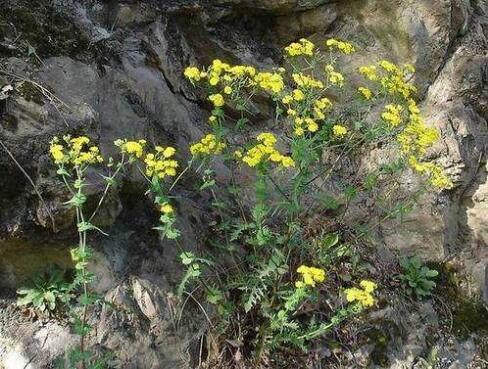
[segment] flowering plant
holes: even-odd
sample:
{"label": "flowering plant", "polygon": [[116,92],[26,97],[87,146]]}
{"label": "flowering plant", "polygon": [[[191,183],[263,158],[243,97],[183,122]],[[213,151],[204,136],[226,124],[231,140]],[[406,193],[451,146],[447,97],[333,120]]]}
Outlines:
{"label": "flowering plant", "polygon": [[[356,49],[351,43],[330,38],[320,47],[308,40],[302,39],[285,47],[286,67],[263,72],[250,65],[231,65],[216,59],[208,68],[188,67],[183,74],[191,83],[202,88],[213,108],[208,123],[209,134],[192,146],[193,160],[202,162],[211,173],[211,163],[219,156],[229,164],[235,178],[249,171],[254,174],[254,198],[249,205],[236,198],[240,211],[232,211],[232,204],[220,204],[218,225],[219,239],[211,242],[232,256],[234,272],[229,274],[225,265],[211,264],[208,277],[201,262],[194,283],[207,293],[207,301],[216,306],[222,320],[221,338],[244,340],[251,335],[256,359],[262,360],[272,348],[293,344],[307,350],[307,342],[328,333],[349,318],[375,306],[378,285],[367,277],[360,277],[356,285],[348,275],[332,281],[328,269],[338,270],[349,258],[357,259],[371,232],[385,220],[401,216],[412,207],[425,189],[444,190],[453,185],[439,165],[426,159],[427,150],[439,137],[439,133],[425,123],[415,99],[416,87],[409,81],[415,70],[411,64],[400,66],[386,60],[358,68],[351,96],[346,89],[352,84],[339,69],[338,61],[352,55]],[[254,120],[252,104],[258,96],[267,98],[275,104],[274,114],[265,130],[257,133],[245,124]],[[393,160],[377,166],[360,167],[361,159],[368,150],[376,149],[380,144]],[[376,205],[360,224],[344,224],[344,219],[366,200]],[[401,185],[404,175],[416,171],[421,177],[422,187],[413,194],[405,194]],[[305,222],[316,214],[325,214],[340,226],[332,229],[325,218],[312,235]],[[255,332],[250,333],[249,319],[261,322]],[[249,137],[247,141],[233,139],[232,132]],[[246,256],[235,259],[237,250],[247,250]],[[344,171],[343,165],[354,166],[352,171]],[[246,183],[237,183],[235,187],[246,188]],[[379,216],[380,222],[371,221]],[[309,306],[321,306],[314,310]]]}
{"label": "flowering plant", "polygon": [[[307,351],[309,341],[331,333],[334,328],[375,305],[378,288],[371,269],[357,267],[370,232],[386,220],[401,216],[413,206],[424,188],[449,189],[453,185],[436,162],[426,160],[427,150],[439,138],[439,133],[425,123],[415,99],[416,88],[408,80],[415,70],[412,65],[399,66],[386,60],[357,69],[360,85],[353,86],[352,95],[346,91],[351,83],[340,71],[337,61],[354,53],[355,47],[347,42],[329,38],[320,48],[309,40],[301,39],[285,48],[286,66],[270,71],[260,71],[250,65],[231,65],[216,59],[208,68],[188,67],[183,74],[193,85],[201,87],[212,110],[203,136],[189,147],[191,158],[183,169],[174,158],[176,151],[173,147],[156,146],[150,151],[146,141],[117,140],[114,144],[120,148],[120,162],[109,159],[107,185],[98,206],[125,166],[135,164],[147,182],[161,216],[158,229],[163,237],[175,240],[181,235],[175,225],[178,214],[171,192],[184,174],[192,171],[202,177],[201,190],[211,193],[216,216],[211,244],[220,257],[214,260],[184,249],[179,258],[186,270],[176,292],[179,297],[186,293],[194,299],[199,296],[213,306],[218,320],[210,334],[225,347],[232,341],[253,348],[252,360],[261,361],[268,356],[271,349],[295,345]],[[86,266],[89,254],[86,244],[87,232],[97,229],[84,214],[86,168],[104,163],[97,146],[88,146],[90,139],[65,137],[64,142],[55,138],[49,150],[60,175],[73,197],[69,202],[76,210],[81,243],[71,253],[81,275],[84,296],[88,296]],[[257,132],[248,123],[258,118],[252,113],[254,101],[266,99],[275,106],[266,128]],[[231,170],[234,182],[226,188],[217,188],[212,164],[217,160],[223,160]],[[410,171],[418,173],[423,180],[423,187],[414,194],[405,194],[402,185],[403,176]],[[379,147],[389,151],[391,160],[377,165],[360,165],[366,153]],[[374,204],[360,221],[346,222],[365,204]],[[80,332],[87,327],[85,306]],[[223,357],[218,352],[209,352],[209,357]],[[355,265],[344,272],[344,265]],[[81,333],[81,350],[85,347]]]}

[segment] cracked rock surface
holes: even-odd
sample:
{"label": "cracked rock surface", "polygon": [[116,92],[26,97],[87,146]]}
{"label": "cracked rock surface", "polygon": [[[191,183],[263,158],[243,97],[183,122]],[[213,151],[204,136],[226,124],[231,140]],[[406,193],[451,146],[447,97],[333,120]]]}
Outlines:
{"label": "cracked rock surface", "polygon": [[[98,139],[104,156],[114,154],[113,140],[123,137],[142,138],[164,145],[184,147],[204,134],[209,108],[181,76],[188,64],[207,64],[214,58],[266,67],[279,65],[282,46],[303,36],[319,41],[332,35],[353,41],[360,50],[354,63],[364,64],[384,58],[416,64],[415,80],[428,121],[442,132],[442,138],[431,153],[453,178],[456,187],[442,194],[428,196],[400,227],[383,226],[382,234],[385,253],[420,254],[424,259],[437,262],[450,261],[466,282],[466,293],[488,299],[488,182],[487,178],[488,112],[488,2],[484,0],[199,0],[142,0],[108,1],[86,0],[5,0],[0,3],[0,87],[10,83],[15,89],[0,101],[0,271],[3,293],[0,317],[0,357],[5,368],[46,368],[75,341],[64,322],[29,322],[12,307],[16,285],[37,262],[21,263],[15,258],[15,246],[36,259],[65,260],[75,216],[60,205],[67,196],[58,185],[46,149],[52,136],[70,132],[85,133]],[[100,281],[97,288],[116,309],[105,306],[91,318],[100,320],[100,327],[91,344],[113,351],[115,368],[191,368],[204,332],[199,324],[175,316],[170,293],[178,278],[177,251],[148,232],[155,220],[138,178],[130,175],[120,190],[109,198],[100,217],[115,237],[95,239],[97,262],[92,266]],[[414,335],[438,327],[428,302],[416,312],[405,310],[404,335],[391,341],[384,366],[390,368],[429,368],[422,362],[428,342]],[[190,249],[202,247],[207,232],[206,209],[209,199],[196,198],[189,183],[182,183],[178,205],[184,244]],[[446,363],[442,368],[465,368],[473,362],[475,348],[471,337],[458,341],[439,340],[439,350]],[[375,348],[366,343],[357,352],[359,367],[373,367],[369,359]],[[381,311],[379,319],[395,321],[392,311]],[[224,166],[216,169],[222,184],[228,175]],[[265,112],[254,125],[267,124]],[[178,159],[187,160],[189,153],[182,151]],[[32,47],[34,54],[26,57],[26,47]],[[100,192],[102,185],[93,187],[93,194]],[[40,202],[32,183],[44,200]],[[407,347],[403,353],[397,346]]]}

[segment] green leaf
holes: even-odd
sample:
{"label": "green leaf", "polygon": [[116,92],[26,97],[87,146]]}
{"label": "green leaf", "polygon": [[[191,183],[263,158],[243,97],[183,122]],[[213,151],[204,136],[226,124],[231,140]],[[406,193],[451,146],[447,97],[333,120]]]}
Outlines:
{"label": "green leaf", "polygon": [[322,246],[327,249],[328,249],[336,245],[339,241],[339,235],[336,233],[332,233],[330,234],[326,234],[322,240]]}
{"label": "green leaf", "polygon": [[104,179],[108,186],[113,186],[117,183],[116,182],[114,178],[110,176],[106,176],[102,175],[103,180]]}
{"label": "green leaf", "polygon": [[56,172],[57,174],[61,176],[65,176],[70,177],[70,176],[69,172],[65,170],[66,169],[60,167]]}
{"label": "green leaf", "polygon": [[207,294],[207,301],[210,303],[215,305],[222,301],[224,297],[222,291],[217,288],[209,287],[209,290]]}
{"label": "green leaf", "polygon": [[429,270],[425,272],[425,276],[428,277],[435,277],[439,275],[437,274],[439,274],[437,270]]}
{"label": "green leaf", "polygon": [[212,187],[216,184],[216,181],[213,179],[209,181],[205,181],[200,187],[199,190],[201,191],[207,188]]}
{"label": "green leaf", "polygon": [[349,200],[353,200],[357,195],[357,189],[353,186],[348,185],[344,190],[344,193],[345,197]]}
{"label": "green leaf", "polygon": [[183,265],[188,265],[192,263],[195,260],[195,256],[192,252],[188,251],[189,252],[184,252],[180,254],[180,258]]}
{"label": "green leaf", "polygon": [[69,206],[80,208],[85,203],[87,199],[85,195],[82,193],[76,193],[70,200],[64,203],[66,205],[71,205]]}
{"label": "green leaf", "polygon": [[78,178],[74,181],[73,186],[75,189],[79,189],[84,187],[85,186],[86,186],[83,180]]}
{"label": "green leaf", "polygon": [[340,204],[338,200],[332,196],[331,196],[327,194],[320,194],[317,198],[317,199],[322,206],[326,209],[333,210],[337,210],[340,206]]}
{"label": "green leaf", "polygon": [[78,231],[81,232],[85,232],[91,230],[96,230],[102,234],[106,236],[108,236],[108,234],[102,231],[102,230],[91,223],[84,221],[86,222],[81,222],[77,224]]}

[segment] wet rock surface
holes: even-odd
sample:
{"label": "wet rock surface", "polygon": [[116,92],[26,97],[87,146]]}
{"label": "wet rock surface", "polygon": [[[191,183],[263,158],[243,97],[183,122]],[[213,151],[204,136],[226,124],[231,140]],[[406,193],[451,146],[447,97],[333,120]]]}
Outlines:
{"label": "wet rock surface", "polygon": [[[304,36],[320,40],[332,35],[353,41],[361,50],[356,61],[347,68],[385,58],[417,65],[416,80],[429,121],[442,131],[442,139],[431,153],[455,179],[455,188],[437,196],[430,196],[400,225],[386,224],[382,233],[385,254],[419,254],[427,260],[453,263],[468,283],[465,292],[488,299],[488,193],[486,156],[488,139],[488,4],[483,0],[410,1],[244,0],[49,1],[5,0],[0,5],[0,86],[11,84],[14,89],[0,106],[0,275],[9,292],[44,258],[64,264],[66,255],[56,247],[46,251],[30,241],[27,247],[14,239],[51,239],[53,244],[69,245],[74,215],[60,206],[66,198],[45,151],[52,136],[80,132],[98,138],[104,155],[114,154],[112,142],[119,137],[145,138],[154,143],[184,147],[204,133],[208,106],[182,78],[182,71],[187,64],[206,64],[214,58],[269,67],[280,64],[280,49],[288,42]],[[93,319],[100,319],[99,331],[91,339],[93,344],[113,352],[115,368],[171,368],[192,366],[192,355],[204,332],[198,324],[173,315],[171,293],[179,274],[175,259],[177,252],[170,244],[161,244],[150,230],[156,218],[136,176],[130,174],[118,192],[112,194],[98,221],[115,237],[93,240],[97,256],[93,268],[100,280],[96,290],[110,302],[94,313]],[[399,309],[378,311],[376,330],[357,351],[357,367],[430,368],[429,356],[435,348],[440,368],[484,367],[475,360],[482,347],[470,336],[432,336],[433,343],[425,338],[441,324],[430,302],[408,313],[398,322]],[[5,368],[46,368],[53,359],[63,353],[73,339],[66,322],[25,320],[13,305],[13,297],[6,292],[0,322],[0,356]],[[203,247],[208,226],[205,213],[205,199],[195,198],[190,185],[183,183],[177,205],[183,215],[180,224],[187,250]],[[14,245],[24,260],[8,259]],[[225,182],[226,167],[217,168],[217,176]],[[393,322],[390,327],[403,327],[402,333],[385,328],[385,322]],[[267,124],[264,113],[255,125]],[[189,153],[182,150],[179,159],[186,160]],[[94,197],[103,186],[93,186]],[[15,330],[12,321],[25,328]]]}

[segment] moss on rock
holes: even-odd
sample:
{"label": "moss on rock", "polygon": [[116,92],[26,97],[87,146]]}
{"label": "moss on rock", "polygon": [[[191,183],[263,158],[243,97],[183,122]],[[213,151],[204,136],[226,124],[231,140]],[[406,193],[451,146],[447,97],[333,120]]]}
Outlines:
{"label": "moss on rock", "polygon": [[33,102],[39,105],[43,105],[44,103],[44,96],[40,89],[35,85],[31,82],[25,81],[17,88],[18,93],[26,100],[32,102]]}
{"label": "moss on rock", "polygon": [[383,330],[378,328],[370,329],[366,335],[371,344],[374,345],[373,350],[370,355],[371,362],[382,367],[386,367],[388,364],[388,345],[390,341],[390,336]]}
{"label": "moss on rock", "polygon": [[438,281],[435,294],[441,298],[448,307],[450,311],[447,315],[444,308],[437,309],[452,328],[451,333],[460,340],[465,340],[469,338],[473,338],[484,358],[488,358],[488,306],[480,296],[470,296],[462,286],[464,282],[463,278],[458,274],[456,269],[451,263],[436,263],[433,267],[439,271]]}
{"label": "moss on rock", "polygon": [[[13,6],[7,2],[0,4],[0,34],[16,36],[20,36],[17,40],[16,44],[17,48],[17,53],[25,47],[25,54],[29,45],[35,49],[36,54],[40,57],[56,56],[60,55],[75,56],[87,50],[89,46],[89,40],[77,28],[72,21],[52,7],[41,1],[31,0],[33,1],[20,1]],[[4,50],[3,54],[13,54],[15,50]],[[11,28],[13,23],[15,26],[15,30]],[[16,37],[10,37],[12,40]]]}

